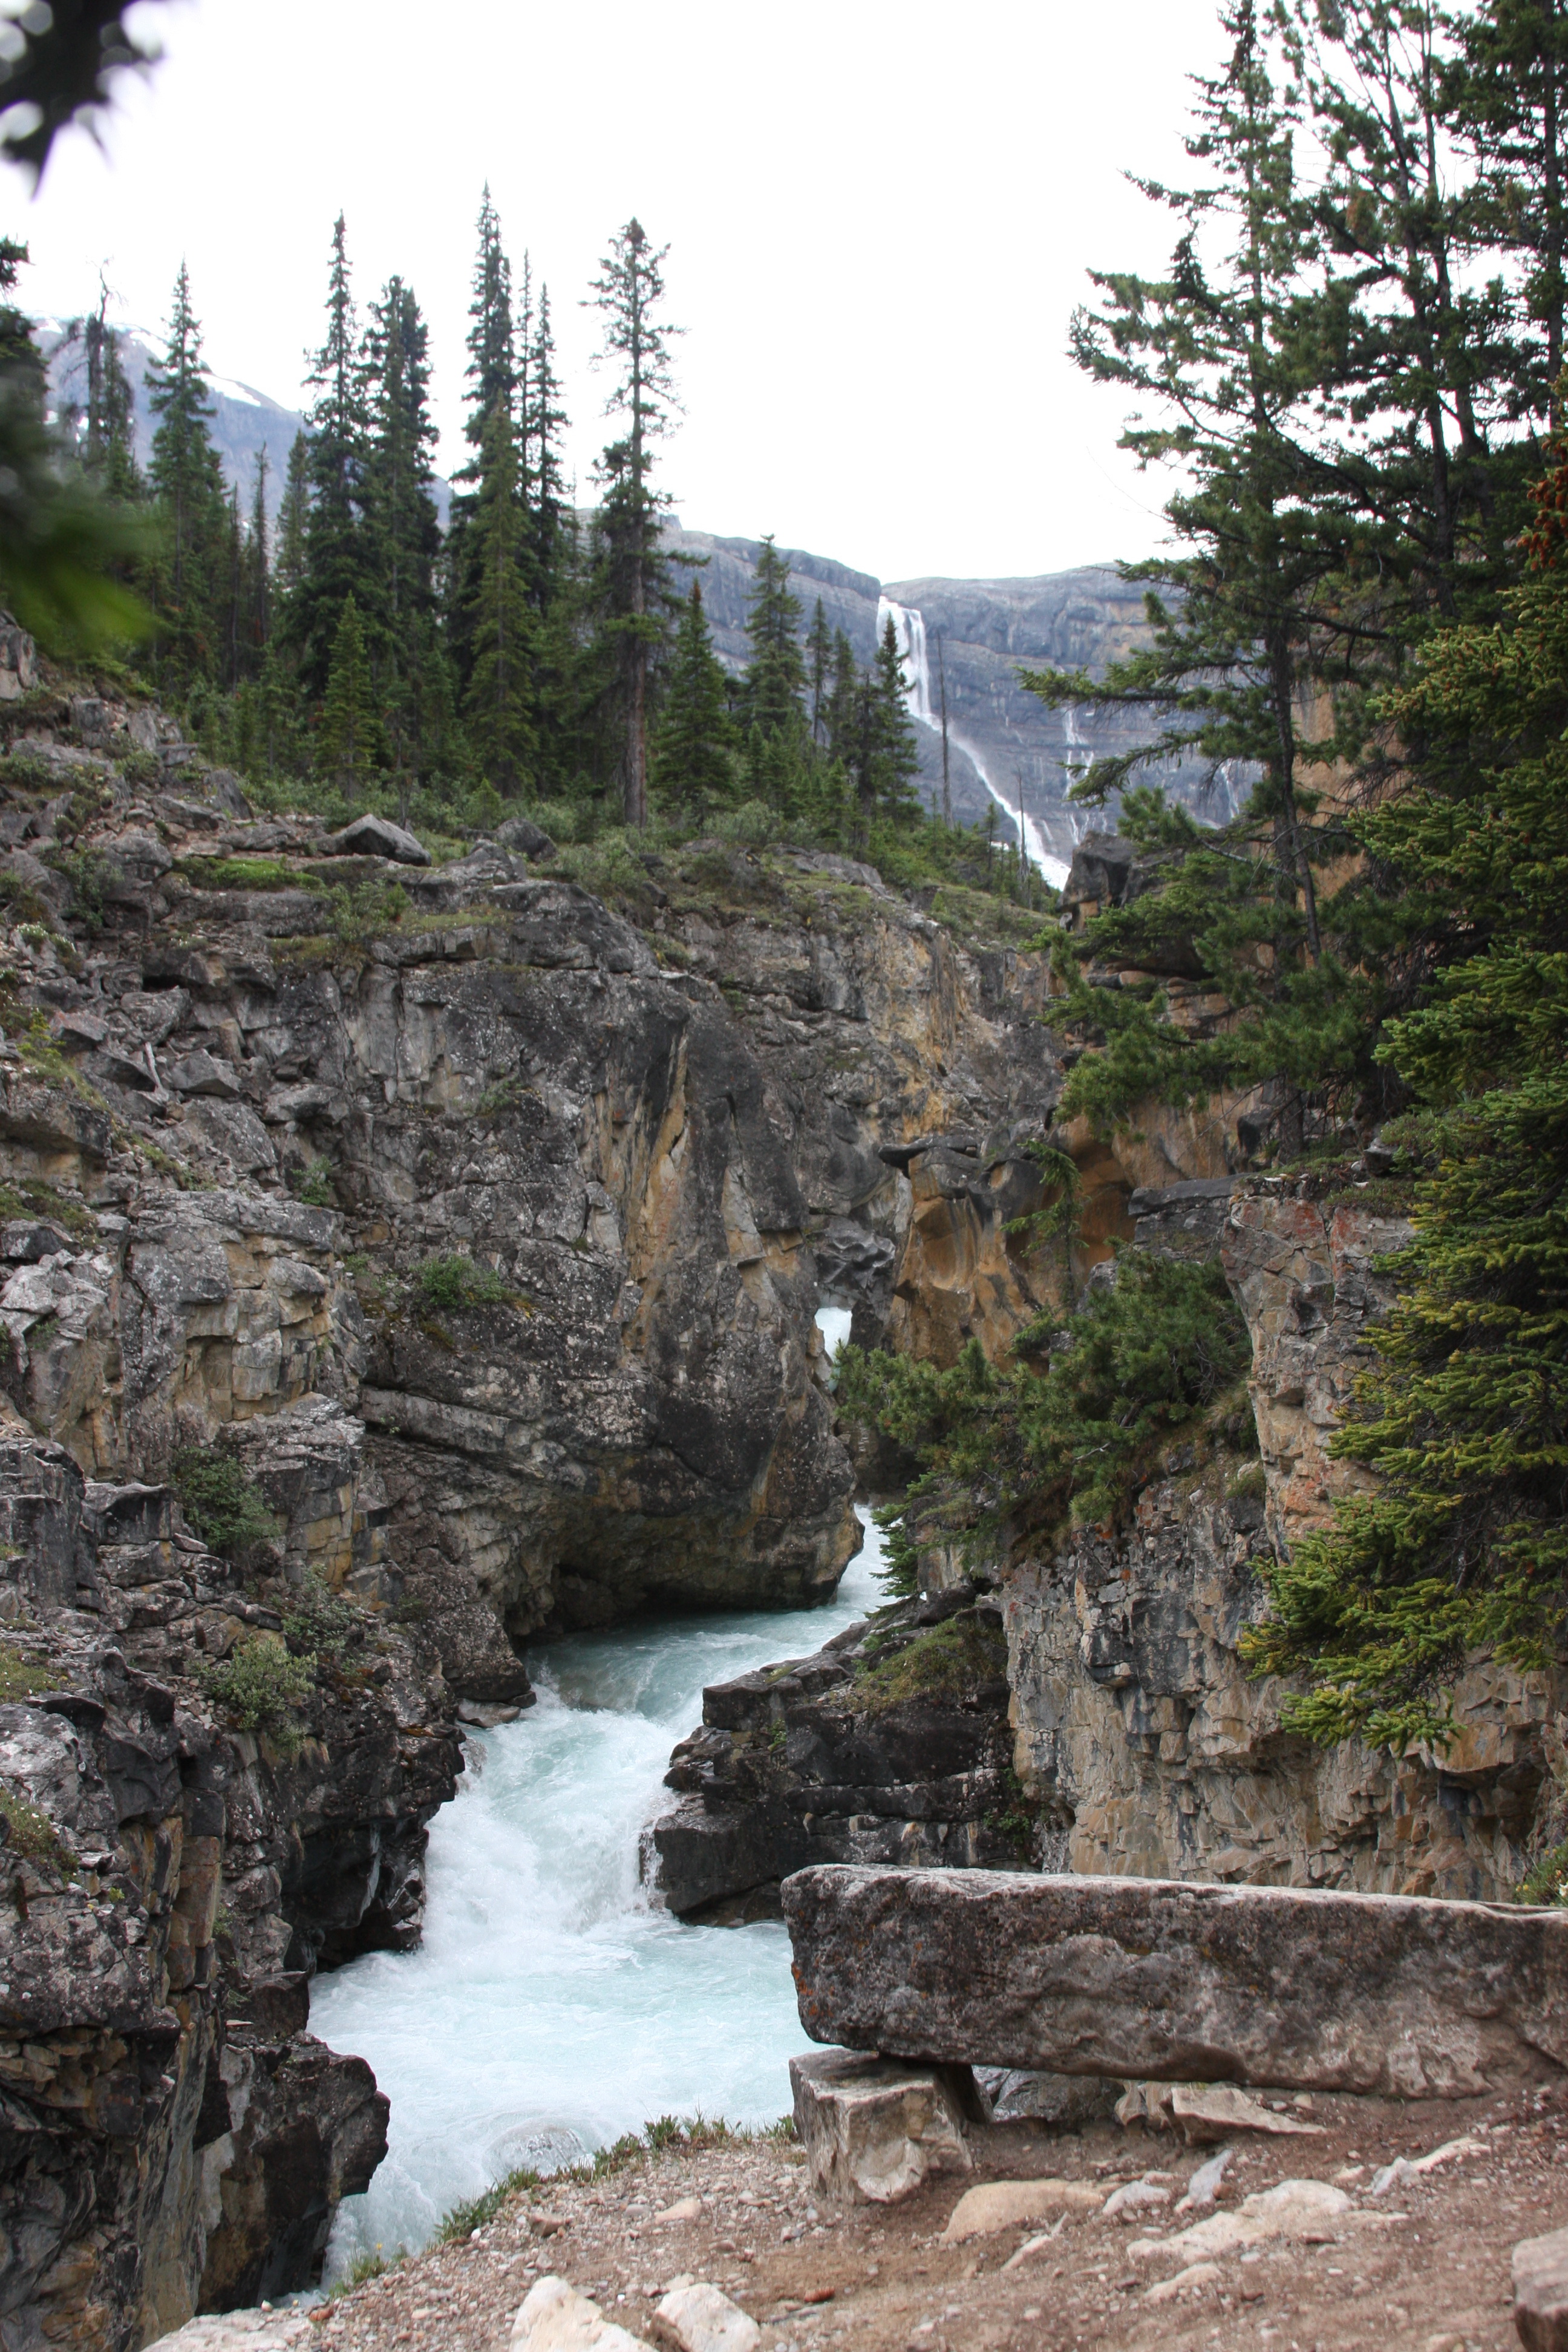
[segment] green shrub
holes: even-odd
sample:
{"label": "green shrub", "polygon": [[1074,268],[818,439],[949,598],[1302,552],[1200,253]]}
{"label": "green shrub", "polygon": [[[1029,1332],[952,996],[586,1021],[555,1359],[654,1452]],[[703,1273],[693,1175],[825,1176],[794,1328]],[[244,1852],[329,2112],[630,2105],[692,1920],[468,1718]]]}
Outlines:
{"label": "green shrub", "polygon": [[300,1181],[296,1196],[302,1204],[330,1208],[338,1205],[332,1180],[332,1163],[327,1157],[320,1156],[310,1160]]}
{"label": "green shrub", "polygon": [[279,1533],[279,1521],[268,1507],[260,1491],[233,1454],[215,1448],[185,1448],[174,1454],[169,1475],[188,1525],[209,1548],[230,1558],[245,1547],[272,1540]]}
{"label": "green shrub", "polygon": [[1516,1889],[1516,1898],[1522,1903],[1536,1906],[1557,1906],[1568,1902],[1568,1842],[1563,1842],[1539,1857]]}
{"label": "green shrub", "polygon": [[438,2226],[434,2242],[438,2244],[457,2242],[467,2239],[492,2219],[511,2196],[539,2186],[542,2177],[533,2168],[522,2167],[510,2171],[503,2179],[472,2199],[464,2200],[449,2210]]}
{"label": "green shrub", "polygon": [[297,1589],[283,1617],[283,1633],[291,1648],[331,1664],[340,1664],[347,1650],[363,1640],[367,1625],[366,1614],[351,1601],[330,1589],[314,1571],[308,1571],[301,1585]]}
{"label": "green shrub", "polygon": [[62,1842],[51,1820],[33,1801],[7,1784],[0,1783],[0,1820],[4,1820],[6,1843],[12,1851],[68,1876],[77,1868],[75,1858]]}
{"label": "green shrub", "polygon": [[869,1424],[916,1454],[926,1471],[921,1487],[942,1487],[963,1525],[989,1524],[1021,1509],[1035,1527],[1066,1517],[1092,1525],[1112,1518],[1169,1435],[1205,1412],[1237,1381],[1250,1359],[1246,1328],[1216,1265],[1158,1259],[1128,1251],[1119,1258],[1116,1286],[1092,1294],[1072,1316],[1043,1318],[1020,1334],[1012,1361],[992,1366],[973,1339],[952,1367],[848,1347],[839,1354],[835,1408],[841,1416]]}
{"label": "green shrub", "polygon": [[278,1636],[262,1632],[240,1642],[227,1658],[216,1662],[197,1661],[193,1675],[200,1688],[243,1730],[266,1733],[285,1756],[297,1754],[302,1736],[297,1714],[314,1686],[314,1659],[308,1657],[295,1658]]}
{"label": "green shrub", "polygon": [[520,1304],[520,1297],[500,1273],[476,1265],[470,1258],[459,1254],[435,1255],[424,1261],[416,1271],[415,1281],[419,1297],[429,1307],[449,1310],[487,1304]]}
{"label": "green shrub", "polygon": [[983,1625],[973,1613],[952,1618],[918,1636],[889,1658],[858,1669],[853,1687],[855,1704],[875,1714],[917,1700],[963,1699],[979,1685],[1005,1676],[1006,1645],[999,1632]]}
{"label": "green shrub", "polygon": [[10,1643],[0,1643],[0,1702],[16,1701],[62,1687],[61,1675],[48,1663],[29,1657]]}
{"label": "green shrub", "polygon": [[354,886],[332,885],[328,888],[329,929],[332,937],[345,946],[364,946],[384,936],[407,910],[410,903],[407,892],[400,883],[370,882]]}
{"label": "green shrub", "polygon": [[919,1551],[909,1533],[902,1506],[874,1507],[870,1515],[883,1537],[885,1570],[879,1580],[883,1591],[896,1600],[910,1600],[919,1597]]}
{"label": "green shrub", "polygon": [[300,870],[276,857],[260,856],[236,856],[217,857],[193,856],[177,860],[174,870],[188,878],[195,887],[216,891],[245,890],[268,892],[297,887],[324,896],[326,887],[314,875]]}

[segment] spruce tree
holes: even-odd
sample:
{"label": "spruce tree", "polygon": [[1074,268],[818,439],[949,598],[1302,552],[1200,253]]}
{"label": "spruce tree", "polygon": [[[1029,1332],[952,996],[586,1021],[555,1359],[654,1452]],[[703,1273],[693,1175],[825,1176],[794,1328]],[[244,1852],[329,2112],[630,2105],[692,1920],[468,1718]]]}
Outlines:
{"label": "spruce tree", "polygon": [[353,802],[361,798],[375,766],[380,740],[368,653],[358,605],[351,590],[344,601],[334,642],[316,740],[315,772]]}
{"label": "spruce tree", "polygon": [[795,731],[801,715],[801,698],[805,680],[805,667],[798,635],[801,614],[800,601],[788,589],[789,566],[769,535],[763,539],[757,559],[746,626],[752,655],[742,685],[741,713],[744,723],[759,728],[766,735]]}
{"label": "spruce tree", "polygon": [[369,447],[365,379],[346,250],[345,222],[341,213],[334,226],[329,277],[326,335],[309,375],[317,395],[308,416],[310,501],[305,517],[303,571],[289,605],[290,632],[296,645],[301,685],[312,698],[325,692],[346,604],[353,597],[358,628],[376,635],[382,622],[380,585],[363,526]]}
{"label": "spruce tree", "polygon": [[648,735],[658,660],[668,634],[668,565],[662,548],[662,521],[668,498],[653,486],[654,444],[668,431],[676,403],[670,345],[678,331],[660,316],[665,290],[661,268],[668,248],[654,249],[635,216],[613,239],[595,284],[594,299],[605,322],[602,360],[614,367],[616,379],[605,411],[623,419],[625,432],[604,450],[597,471],[604,493],[596,519],[595,603],[598,635],[607,675],[609,730],[616,751],[624,821],[631,827],[646,825]]}
{"label": "spruce tree", "polygon": [[427,331],[413,292],[395,276],[373,308],[366,358],[370,392],[370,437],[365,486],[366,545],[382,590],[382,635],[376,662],[393,767],[400,772],[409,764],[421,771],[428,765],[418,726],[421,668],[432,655],[430,626],[436,608],[435,568],[440,551],[440,533],[431,487],[436,431],[428,410]]}
{"label": "spruce tree", "polygon": [[246,675],[256,676],[269,639],[271,627],[271,573],[270,536],[267,507],[268,453],[265,445],[258,451],[255,483],[245,554],[244,625],[246,647]]}
{"label": "spruce tree", "polygon": [[1568,10],[1563,0],[1488,0],[1454,21],[1460,54],[1445,76],[1444,111],[1447,126],[1468,150],[1477,169],[1478,226],[1489,246],[1510,257],[1521,274],[1517,298],[1525,334],[1512,358],[1508,404],[1510,415],[1562,425],[1559,383],[1564,364],[1564,310],[1568,296]]}
{"label": "spruce tree", "polygon": [[519,491],[518,446],[510,403],[499,399],[491,413],[479,467],[479,488],[470,517],[468,545],[469,590],[465,613],[470,667],[461,709],[469,747],[487,781],[504,795],[515,795],[530,779],[535,746],[531,710],[531,657],[537,623],[525,592],[525,517]]}
{"label": "spruce tree", "polygon": [[1409,785],[1362,816],[1356,831],[1392,898],[1412,897],[1423,908],[1429,985],[1386,1025],[1379,1057],[1399,1074],[1416,1107],[1395,1132],[1414,1176],[1414,1237],[1393,1263],[1399,1287],[1393,1311],[1366,1332],[1376,1359],[1329,1450],[1375,1472],[1376,1486],[1341,1504],[1329,1528],[1263,1569],[1273,1606],[1249,1639],[1254,1667],[1309,1678],[1284,1707],[1285,1727],[1327,1741],[1355,1733],[1400,1753],[1419,1739],[1444,1748],[1454,1727],[1452,1681],[1467,1654],[1483,1647],[1516,1669],[1556,1665],[1568,1617],[1568,457],[1563,450],[1536,494],[1526,579],[1506,596],[1500,626],[1457,626],[1434,637],[1417,677],[1378,713],[1417,752]]}
{"label": "spruce tree", "polygon": [[279,503],[276,530],[275,587],[279,600],[286,605],[296,596],[305,571],[306,527],[310,503],[310,451],[307,433],[298,432],[290,446],[284,488]]}
{"label": "spruce tree", "polygon": [[730,711],[725,673],[713,650],[699,582],[694,580],[679,625],[663,708],[654,744],[652,776],[653,795],[659,805],[699,820],[711,806],[732,797],[735,730]]}
{"label": "spruce tree", "polygon": [[816,599],[811,629],[806,643],[807,677],[811,735],[814,744],[821,745],[825,739],[827,699],[834,662],[834,640],[827,624],[822,598]]}
{"label": "spruce tree", "polygon": [[915,785],[920,765],[913,724],[909,717],[905,679],[894,624],[889,614],[885,624],[868,697],[868,723],[870,740],[869,796],[878,813],[896,825],[906,826],[919,820],[922,810]]}
{"label": "spruce tree", "polygon": [[153,443],[149,481],[164,525],[163,551],[157,568],[161,626],[155,653],[161,669],[181,687],[211,674],[218,656],[219,614],[226,540],[226,506],[219,461],[208,430],[212,416],[199,325],[192,310],[188,269],[181,263],[163,357],[148,369],[149,404],[158,420]]}
{"label": "spruce tree", "polygon": [[[510,265],[501,241],[500,224],[486,185],[478,224],[479,247],[473,274],[468,337],[467,409],[463,432],[473,454],[455,473],[446,557],[448,577],[448,636],[460,691],[466,694],[475,658],[469,620],[483,595],[477,572],[480,558],[471,543],[479,504],[485,495],[484,470],[487,448],[497,446],[490,428],[497,407],[504,408],[516,432],[519,383]],[[509,456],[512,499],[521,508],[527,488],[515,441]],[[521,551],[526,534],[519,528],[513,542]]]}

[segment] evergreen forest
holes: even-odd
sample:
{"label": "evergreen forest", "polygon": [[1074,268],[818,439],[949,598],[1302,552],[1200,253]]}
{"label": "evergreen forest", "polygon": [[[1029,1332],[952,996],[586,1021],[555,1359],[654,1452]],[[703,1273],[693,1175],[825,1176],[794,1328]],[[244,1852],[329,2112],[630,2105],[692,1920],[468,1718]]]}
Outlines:
{"label": "evergreen forest", "polygon": [[[213,411],[195,292],[182,265],[173,290],[164,350],[148,382],[155,425],[146,470],[137,464],[132,401],[116,332],[102,313],[70,323],[86,354],[86,402],[62,420],[66,458],[120,538],[110,582],[142,625],[125,662],[207,751],[239,772],[258,795],[343,818],[369,809],[459,834],[526,809],[567,843],[655,825],[684,835],[720,824],[747,837],[791,836],[946,871],[975,866],[1000,889],[1030,891],[1018,862],[939,823],[922,806],[899,656],[890,627],[868,672],[817,604],[808,622],[782,554],[764,541],[748,625],[752,658],[738,677],[718,661],[703,609],[700,564],[668,553],[658,453],[678,404],[663,277],[664,257],[635,218],[614,236],[588,299],[599,314],[611,436],[598,459],[590,506],[580,511],[563,473],[564,410],[547,287],[511,265],[488,191],[479,215],[467,350],[465,446],[444,530],[438,521],[428,331],[413,288],[395,277],[361,310],[342,216],[331,236],[321,347],[310,356],[310,404],[278,500],[269,497],[263,459],[247,499],[226,481],[211,432]],[[4,267],[12,284],[25,252],[10,247]]]}

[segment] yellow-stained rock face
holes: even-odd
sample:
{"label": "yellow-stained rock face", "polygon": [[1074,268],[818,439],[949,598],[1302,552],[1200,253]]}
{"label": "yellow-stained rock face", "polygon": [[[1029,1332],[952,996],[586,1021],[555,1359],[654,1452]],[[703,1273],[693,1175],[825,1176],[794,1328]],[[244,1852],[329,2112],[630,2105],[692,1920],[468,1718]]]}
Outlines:
{"label": "yellow-stained rock face", "polygon": [[1328,1519],[1337,1496],[1361,1490],[1365,1475],[1325,1451],[1357,1372],[1369,1360],[1363,1328],[1389,1297],[1374,1261],[1407,1234],[1401,1218],[1277,1180],[1241,1181],[1215,1223],[1225,1271],[1250,1328],[1258,1457],[1208,1453],[1203,1439],[1173,1456],[1142,1494],[1126,1531],[1082,1529],[1016,1565],[1005,1584],[1017,1772],[1041,1811],[1047,1860],[1070,1870],[1332,1886],[1469,1899],[1507,1899],[1519,1881],[1555,1723],[1568,1701],[1562,1680],[1472,1658],[1454,1689],[1460,1735],[1448,1752],[1394,1758],[1350,1740],[1319,1751],[1279,1729],[1280,1683],[1248,1676],[1237,1639],[1266,1606],[1258,1561]]}

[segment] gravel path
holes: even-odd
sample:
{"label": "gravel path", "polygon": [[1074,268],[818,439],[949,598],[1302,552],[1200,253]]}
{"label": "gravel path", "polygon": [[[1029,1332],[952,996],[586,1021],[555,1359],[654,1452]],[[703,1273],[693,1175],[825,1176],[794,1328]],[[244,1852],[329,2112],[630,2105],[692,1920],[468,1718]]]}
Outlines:
{"label": "gravel path", "polygon": [[[674,2278],[710,2279],[760,2322],[767,2352],[847,2346],[860,2352],[1067,2352],[1096,2345],[1169,2352],[1513,2352],[1509,2256],[1516,2240],[1568,2225],[1568,2106],[1557,2095],[1407,2105],[1345,2098],[1315,2103],[1322,2137],[1236,2140],[1217,2212],[1290,2178],[1337,2183],[1349,2207],[1305,2242],[1268,2241],[1202,2264],[1162,2244],[1194,2219],[1146,2205],[1117,2219],[1068,2217],[1057,2234],[1009,2268],[1020,2247],[1045,2234],[1038,2223],[952,2245],[941,2238],[966,2182],[942,2179],[900,2206],[835,2211],[813,2199],[800,2150],[768,2139],[646,2157],[596,2184],[551,2183],[509,2200],[474,2238],[409,2261],[317,2311],[310,2333],[331,2352],[384,2352],[419,2345],[450,2352],[502,2352],[527,2286],[545,2272],[563,2275],[633,2333],[651,2336],[653,2305]],[[1209,2150],[1108,2125],[1068,2136],[1014,2126],[974,2134],[975,2180],[1057,2177],[1110,2188],[1162,2173],[1173,2204]],[[1399,2176],[1374,2197],[1376,2171],[1402,2156],[1410,2163],[1458,2138],[1474,2143],[1425,2175]],[[1161,2288],[1183,2269],[1201,2273],[1173,2290]]]}

